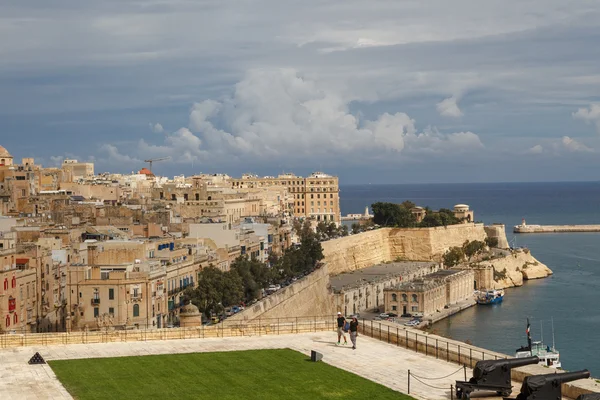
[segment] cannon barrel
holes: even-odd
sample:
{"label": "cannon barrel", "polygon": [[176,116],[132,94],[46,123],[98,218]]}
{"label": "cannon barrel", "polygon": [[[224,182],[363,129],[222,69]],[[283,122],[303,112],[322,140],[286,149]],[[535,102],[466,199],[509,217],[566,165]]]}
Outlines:
{"label": "cannon barrel", "polygon": [[573,381],[581,379],[589,378],[591,376],[589,371],[587,369],[583,370],[577,371],[572,372],[558,373],[533,376],[528,377],[524,380],[531,380],[535,378],[540,378],[547,382],[555,382],[564,383]]}
{"label": "cannon barrel", "polygon": [[583,394],[578,396],[576,400],[600,400],[600,393],[591,393],[587,394]]}
{"label": "cannon barrel", "polygon": [[539,359],[537,356],[522,358],[505,359],[495,360],[483,360],[477,362],[473,372],[473,376],[476,381],[482,378],[487,375],[494,373],[495,370],[500,369],[505,371],[509,371],[510,369],[527,365],[539,363]]}
{"label": "cannon barrel", "polygon": [[511,368],[515,368],[528,365],[534,364],[538,364],[540,359],[536,356],[532,356],[530,357],[518,358],[506,359],[507,365]]}

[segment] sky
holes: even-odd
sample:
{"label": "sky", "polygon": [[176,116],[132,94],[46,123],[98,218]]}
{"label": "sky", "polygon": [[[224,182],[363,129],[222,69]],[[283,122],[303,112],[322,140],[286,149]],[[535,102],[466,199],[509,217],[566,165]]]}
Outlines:
{"label": "sky", "polygon": [[105,0],[100,2],[27,0],[0,2],[0,143],[16,158],[33,157],[44,166],[57,166],[66,158],[95,162],[96,172],[130,173],[146,166],[145,159],[170,157],[153,165],[154,173],[167,176],[212,173],[275,175],[289,171],[303,176],[318,170],[339,176],[341,184],[600,180],[600,5],[599,1],[529,0],[406,0],[400,1],[250,0]]}

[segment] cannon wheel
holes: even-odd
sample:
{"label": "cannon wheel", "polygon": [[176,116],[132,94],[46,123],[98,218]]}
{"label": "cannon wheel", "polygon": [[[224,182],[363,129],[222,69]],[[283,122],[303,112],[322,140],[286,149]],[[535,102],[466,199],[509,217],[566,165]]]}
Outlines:
{"label": "cannon wheel", "polygon": [[498,391],[497,394],[503,397],[509,397],[512,392],[512,390],[505,390],[503,391]]}

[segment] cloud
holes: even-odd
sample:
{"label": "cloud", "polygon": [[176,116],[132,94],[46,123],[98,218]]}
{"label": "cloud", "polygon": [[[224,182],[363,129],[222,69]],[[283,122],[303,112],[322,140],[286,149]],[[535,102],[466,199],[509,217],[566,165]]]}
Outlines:
{"label": "cloud", "polygon": [[600,132],[600,103],[593,103],[587,108],[580,108],[575,112],[572,113],[573,118],[581,120],[589,124],[594,124],[599,134]]}
{"label": "cloud", "polygon": [[527,154],[542,154],[544,151],[544,147],[539,144],[537,144],[528,149]]}
{"label": "cloud", "polygon": [[135,165],[139,165],[143,162],[134,156],[129,156],[131,155],[121,153],[117,147],[111,144],[105,144],[100,147],[99,151],[104,155],[99,161],[103,164],[114,165],[118,165],[121,167],[130,167]]}
{"label": "cloud", "polygon": [[540,144],[535,145],[528,149],[524,154],[547,154],[557,156],[568,154],[581,153],[594,153],[596,150],[579,141],[568,136],[563,136],[562,138],[549,140],[545,141],[544,145]]}
{"label": "cloud", "polygon": [[464,115],[460,109],[457,104],[458,100],[456,97],[452,96],[452,97],[447,98],[442,101],[436,105],[437,110],[440,115],[450,117],[458,118]]}
{"label": "cloud", "polygon": [[594,149],[593,149],[582,143],[581,143],[574,139],[568,136],[563,136],[560,143],[564,149],[570,152],[581,152],[585,153],[594,152]]}
{"label": "cloud", "polygon": [[163,133],[164,131],[164,130],[163,126],[159,123],[154,123],[156,124],[149,123],[149,126],[152,132],[157,133]]}
{"label": "cloud", "polygon": [[377,159],[396,160],[398,154],[414,155],[434,153],[446,157],[452,154],[484,148],[479,136],[471,131],[443,133],[433,126],[418,132],[416,121],[404,112],[384,113],[372,119],[363,119],[349,111],[349,101],[339,91],[329,88],[318,81],[304,76],[292,69],[260,69],[249,71],[243,80],[236,84],[231,95],[218,101],[210,99],[194,104],[190,112],[188,126],[171,133],[165,133],[164,139],[158,143],[152,138],[142,138],[132,150],[133,156],[121,155],[115,146],[107,145],[102,149],[112,159],[128,163],[145,158],[170,157],[174,163],[206,162],[212,164],[233,161],[250,164],[265,161],[270,163],[281,162],[311,163],[315,160],[347,160],[349,156],[355,161],[367,161]]}
{"label": "cloud", "polygon": [[201,136],[209,149],[243,156],[288,158],[345,156],[352,153],[364,156],[399,153],[408,148],[413,151],[442,151],[446,148],[479,148],[483,146],[478,136],[471,132],[444,134],[434,129],[417,132],[414,119],[402,112],[384,113],[373,119],[361,119],[349,111],[348,102],[341,94],[324,86],[312,79],[304,77],[292,69],[254,70],[249,72],[244,79],[237,84],[232,95],[221,101],[208,100],[194,104],[190,116],[189,129]]}

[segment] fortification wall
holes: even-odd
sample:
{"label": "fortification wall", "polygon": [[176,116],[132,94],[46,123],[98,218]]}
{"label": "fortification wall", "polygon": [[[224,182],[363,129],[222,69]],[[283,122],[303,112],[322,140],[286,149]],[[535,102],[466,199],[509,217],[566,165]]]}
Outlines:
{"label": "fortification wall", "polygon": [[494,224],[492,225],[484,227],[486,233],[488,237],[493,238],[498,238],[498,248],[505,249],[509,249],[509,244],[506,235],[505,224]]}
{"label": "fortification wall", "polygon": [[332,275],[354,270],[360,269],[381,263],[398,259],[420,261],[439,261],[443,253],[453,246],[461,246],[466,241],[483,240],[487,237],[483,224],[470,224],[451,225],[446,227],[402,229],[398,228],[383,228],[329,241],[322,243],[325,260]]}
{"label": "fortification wall", "polygon": [[322,242],[324,261],[327,265],[331,275],[336,275],[340,273],[372,266],[390,260],[389,229],[383,228],[341,238]]}
{"label": "fortification wall", "polygon": [[252,321],[258,318],[283,318],[333,315],[335,312],[334,297],[330,290],[329,279],[329,272],[326,264],[307,276],[300,279],[292,284],[273,294],[229,318],[225,319],[225,323],[245,321]]}

